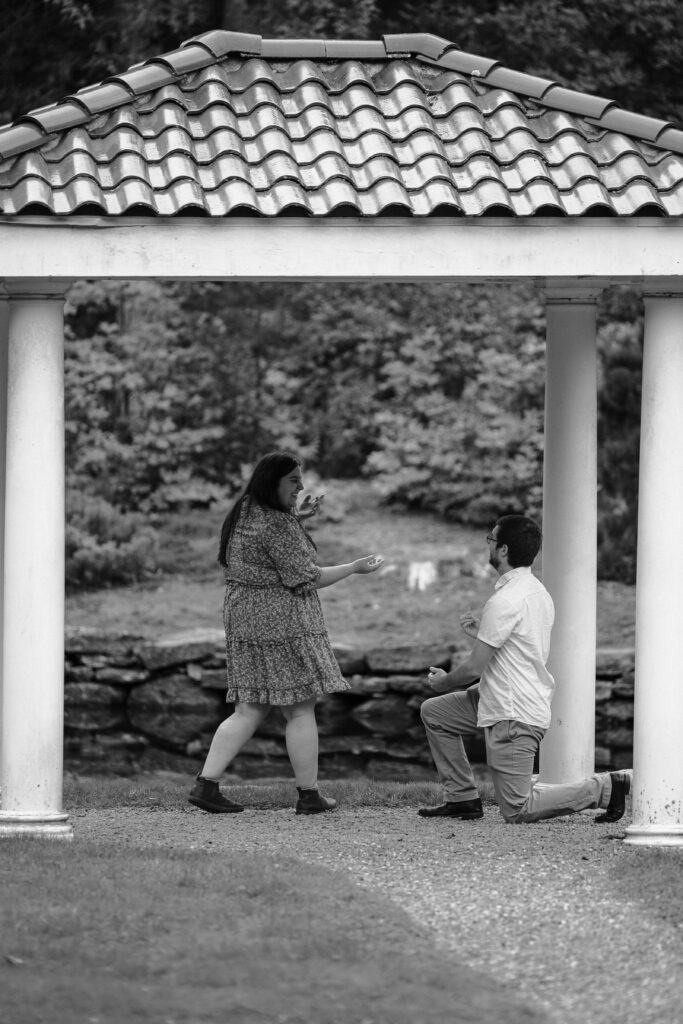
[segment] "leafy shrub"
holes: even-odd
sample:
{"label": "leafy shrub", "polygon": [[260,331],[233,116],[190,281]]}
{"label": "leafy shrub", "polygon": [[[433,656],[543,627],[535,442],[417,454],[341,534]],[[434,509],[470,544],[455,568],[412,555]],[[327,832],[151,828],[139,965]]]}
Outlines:
{"label": "leafy shrub", "polygon": [[388,502],[431,511],[465,524],[484,525],[503,511],[520,511],[539,516],[542,496],[544,318],[538,295],[528,287],[484,291],[480,288],[462,289],[451,297],[459,314],[440,324],[433,324],[405,339],[394,359],[386,361],[382,369],[385,405],[377,414],[379,433],[376,449],[368,458],[368,468],[374,472]]}
{"label": "leafy shrub", "polygon": [[[102,499],[110,510],[154,515],[226,503],[264,451],[278,447],[295,449],[324,478],[372,477],[389,504],[433,512],[462,524],[487,525],[499,512],[522,511],[539,518],[542,504],[545,316],[542,297],[532,285],[357,284],[80,282],[71,289],[68,306],[66,356],[66,452],[69,490]],[[631,581],[635,574],[642,303],[633,289],[614,288],[604,291],[599,303],[599,572],[601,577]],[[83,533],[79,525],[74,550],[84,553],[70,565],[81,585],[94,586],[100,563],[108,584],[119,570],[135,579],[142,572],[148,546],[133,532],[111,552],[109,532]]]}
{"label": "leafy shrub", "polygon": [[639,295],[631,290],[614,288],[605,293],[600,314],[605,322],[600,328],[599,341],[600,364],[598,446],[598,576],[602,579],[609,579],[631,584],[635,582],[636,570],[642,358],[642,305]]}
{"label": "leafy shrub", "polygon": [[66,554],[66,587],[71,590],[130,584],[142,579],[156,566],[157,534],[141,514],[120,512],[104,499],[71,492],[67,498]]}

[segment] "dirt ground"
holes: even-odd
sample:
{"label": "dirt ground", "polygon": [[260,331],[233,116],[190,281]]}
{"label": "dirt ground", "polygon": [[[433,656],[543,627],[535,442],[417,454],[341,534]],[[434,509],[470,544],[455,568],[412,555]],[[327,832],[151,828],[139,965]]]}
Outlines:
{"label": "dirt ground", "polygon": [[[325,481],[327,511],[311,529],[323,564],[337,564],[377,550],[386,558],[382,570],[368,577],[355,576],[320,592],[328,628],[334,641],[362,646],[390,646],[394,644],[451,642],[461,638],[457,617],[468,608],[480,608],[492,590],[496,576],[487,565],[485,530],[462,527],[428,515],[399,512],[378,505],[378,496],[366,482]],[[222,577],[214,560],[223,509],[171,515],[159,523],[164,568],[142,584],[71,595],[67,599],[66,625],[138,633],[149,637],[199,627],[220,627],[222,611]],[[598,587],[598,646],[626,647],[633,645],[635,602],[634,587],[602,580]],[[316,480],[310,490],[318,491]]]}

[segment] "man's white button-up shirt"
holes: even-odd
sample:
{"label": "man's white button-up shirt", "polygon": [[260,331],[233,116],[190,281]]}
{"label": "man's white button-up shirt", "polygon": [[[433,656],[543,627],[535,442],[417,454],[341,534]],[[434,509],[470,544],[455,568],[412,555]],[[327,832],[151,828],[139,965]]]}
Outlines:
{"label": "man's white button-up shirt", "polygon": [[484,728],[503,720],[515,720],[545,729],[550,725],[554,679],[546,668],[554,615],[554,605],[549,593],[528,567],[517,567],[502,575],[496,583],[495,592],[484,605],[477,638],[496,649],[481,676],[479,687],[478,725]]}

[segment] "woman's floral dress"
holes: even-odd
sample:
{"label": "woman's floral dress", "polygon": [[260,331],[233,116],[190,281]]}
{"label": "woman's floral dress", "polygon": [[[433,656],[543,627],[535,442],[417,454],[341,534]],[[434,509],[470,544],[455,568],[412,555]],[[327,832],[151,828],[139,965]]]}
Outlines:
{"label": "woman's floral dress", "polygon": [[320,575],[314,546],[295,515],[246,502],[230,541],[224,573],[225,583],[224,616],[228,684],[226,700],[288,706],[322,694],[350,689],[342,676],[332,650],[315,584]]}

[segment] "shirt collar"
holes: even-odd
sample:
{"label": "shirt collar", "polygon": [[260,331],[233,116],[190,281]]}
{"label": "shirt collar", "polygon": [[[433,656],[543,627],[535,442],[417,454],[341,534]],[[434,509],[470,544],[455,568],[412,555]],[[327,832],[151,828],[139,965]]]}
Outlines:
{"label": "shirt collar", "polygon": [[531,567],[527,566],[514,567],[506,573],[500,576],[496,583],[495,582],[494,590],[498,590],[507,583],[520,576],[530,574],[531,572]]}

